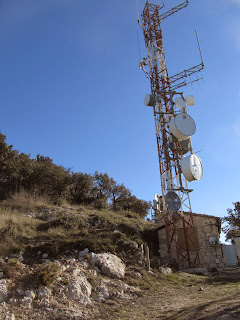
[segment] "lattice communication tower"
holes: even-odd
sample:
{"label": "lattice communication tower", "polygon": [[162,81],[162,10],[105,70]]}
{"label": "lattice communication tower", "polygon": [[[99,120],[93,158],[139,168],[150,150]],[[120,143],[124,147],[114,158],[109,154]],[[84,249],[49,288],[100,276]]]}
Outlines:
{"label": "lattice communication tower", "polygon": [[[164,20],[187,6],[190,1],[186,1],[166,12],[160,13],[165,6],[164,4],[160,5],[151,4],[147,1],[141,15],[141,21],[138,21],[143,31],[147,53],[147,57],[140,60],[139,67],[146,73],[150,80],[151,86],[151,94],[147,94],[144,101],[145,105],[153,107],[160,171],[162,195],[155,195],[154,204],[154,217],[157,222],[164,225],[166,234],[167,250],[166,262],[170,263],[176,260],[178,266],[185,266],[194,267],[199,266],[200,262],[199,255],[199,247],[194,223],[189,194],[193,190],[188,188],[188,181],[200,180],[202,176],[202,167],[200,158],[193,151],[191,140],[191,136],[196,130],[195,121],[187,114],[187,106],[194,105],[194,96],[183,97],[183,93],[178,91],[178,89],[190,83],[198,81],[201,77],[192,78],[191,76],[200,72],[204,67],[200,46],[201,63],[195,66],[173,76],[169,76],[167,68],[163,40],[161,25]],[[178,237],[177,226],[181,225],[183,231],[184,241],[180,242]],[[184,157],[189,151],[190,155]]]}

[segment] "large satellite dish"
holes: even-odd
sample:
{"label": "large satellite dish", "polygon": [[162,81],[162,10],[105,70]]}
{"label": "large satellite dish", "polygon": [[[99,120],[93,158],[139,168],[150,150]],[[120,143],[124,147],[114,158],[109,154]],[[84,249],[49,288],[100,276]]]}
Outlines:
{"label": "large satellite dish", "polygon": [[178,211],[180,209],[181,205],[181,201],[178,195],[174,192],[173,191],[169,191],[166,195],[166,203],[168,206],[169,210],[174,211]]}
{"label": "large satellite dish", "polygon": [[183,157],[181,161],[181,169],[184,176],[189,182],[191,182],[195,180],[199,180],[202,178],[203,174],[203,169],[202,165],[201,160],[198,155],[194,154],[192,154],[189,156]]}
{"label": "large satellite dish", "polygon": [[195,133],[196,129],[196,125],[194,121],[188,114],[184,113],[179,113],[181,114],[178,114],[171,119],[169,123],[169,129],[172,134],[179,140],[185,140],[187,139]]}

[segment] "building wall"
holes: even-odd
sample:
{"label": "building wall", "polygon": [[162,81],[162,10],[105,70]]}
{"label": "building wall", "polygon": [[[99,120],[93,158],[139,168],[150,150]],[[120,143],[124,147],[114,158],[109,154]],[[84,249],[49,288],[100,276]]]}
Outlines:
{"label": "building wall", "polygon": [[237,251],[238,261],[240,264],[240,236],[235,238],[234,239]]}
{"label": "building wall", "polygon": [[[199,267],[206,267],[209,271],[213,268],[224,268],[224,261],[222,248],[219,242],[219,231],[218,218],[212,216],[202,215],[198,215],[194,214],[193,217],[194,221],[194,225],[198,239],[199,247],[200,264]],[[163,263],[166,263],[168,259],[168,254],[166,236],[165,229],[163,229],[158,231],[159,239],[159,246],[160,258]],[[190,250],[189,249],[190,257],[191,261],[194,261],[196,257],[196,251],[193,246],[189,246]],[[181,241],[182,230],[181,220],[177,223],[178,233],[178,241]],[[185,269],[189,268],[188,260],[183,260],[180,266],[179,265],[180,269]],[[171,250],[173,259],[177,260],[177,256],[175,247],[173,246]],[[181,253],[186,254],[186,250]]]}

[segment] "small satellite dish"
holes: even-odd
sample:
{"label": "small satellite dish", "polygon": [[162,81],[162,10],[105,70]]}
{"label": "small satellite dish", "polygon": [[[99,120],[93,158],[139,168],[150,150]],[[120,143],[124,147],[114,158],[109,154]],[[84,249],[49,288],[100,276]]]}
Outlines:
{"label": "small satellite dish", "polygon": [[201,160],[198,155],[194,154],[192,154],[189,156],[183,157],[181,161],[181,169],[184,176],[189,182],[191,182],[195,180],[199,180],[202,178],[203,174],[203,169]]}
{"label": "small satellite dish", "polygon": [[174,211],[178,211],[180,209],[181,205],[181,201],[178,195],[174,192],[173,191],[169,191],[166,195],[166,203],[168,206],[169,210]]}
{"label": "small satellite dish", "polygon": [[178,97],[174,100],[176,101],[174,101],[176,106],[181,109],[185,107],[186,103],[185,102],[181,97]]}
{"label": "small satellite dish", "polygon": [[169,125],[169,129],[172,134],[180,141],[188,139],[191,136],[195,133],[196,129],[196,125],[194,121],[188,114],[184,113],[179,113],[181,114],[178,114],[170,120]]}
{"label": "small satellite dish", "polygon": [[155,102],[155,98],[154,95],[150,94],[146,94],[144,101],[144,104],[147,106],[154,106]]}
{"label": "small satellite dish", "polygon": [[195,102],[194,97],[193,95],[189,95],[184,98],[186,99],[184,99],[187,106],[194,106]]}
{"label": "small satellite dish", "polygon": [[187,153],[191,150],[191,147],[190,138],[186,140],[179,141],[179,145],[176,146],[176,150],[178,153],[183,155]]}
{"label": "small satellite dish", "polygon": [[[175,151],[180,154],[184,155],[190,151],[191,150],[191,146],[190,139],[189,137],[188,139],[180,141],[177,141],[179,142],[175,144],[175,149],[172,142],[172,139],[169,139],[170,144],[170,148],[174,151]],[[171,138],[173,137],[171,136],[170,136]]]}

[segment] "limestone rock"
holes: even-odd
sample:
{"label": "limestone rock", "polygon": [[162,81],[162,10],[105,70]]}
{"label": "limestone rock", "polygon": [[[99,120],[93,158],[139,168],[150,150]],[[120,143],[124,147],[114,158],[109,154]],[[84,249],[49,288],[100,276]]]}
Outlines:
{"label": "limestone rock", "polygon": [[40,286],[38,290],[38,296],[37,294],[38,299],[48,298],[50,296],[51,292],[46,286]]}
{"label": "limestone rock", "polygon": [[32,299],[27,297],[25,297],[21,300],[21,304],[25,307],[29,309],[33,306],[31,305],[32,303]]}
{"label": "limestone rock", "polygon": [[25,293],[23,288],[20,286],[16,289],[16,292],[19,294],[17,295],[24,296]]}
{"label": "limestone rock", "polygon": [[92,290],[92,286],[91,285],[88,281],[84,275],[75,275],[73,280],[71,284],[66,287],[65,294],[69,299],[75,300],[79,300],[80,298],[80,302],[85,303],[83,304],[90,303],[91,301],[89,298],[91,294]]}
{"label": "limestone rock", "polygon": [[26,290],[25,292],[25,296],[28,298],[34,299],[35,297],[36,296],[34,291],[32,290]]}
{"label": "limestone rock", "polygon": [[90,283],[88,281],[85,276],[80,276],[78,279],[78,280],[80,283],[81,291],[82,291],[84,295],[89,297],[91,295],[92,287]]}
{"label": "limestone rock", "polygon": [[85,250],[79,252],[79,257],[84,257],[88,252],[89,254],[89,249],[87,248],[83,249]]}
{"label": "limestone rock", "polygon": [[0,303],[5,301],[7,297],[8,293],[7,282],[5,279],[1,279],[3,280],[0,280]]}
{"label": "limestone rock", "polygon": [[42,302],[39,304],[43,307],[48,307],[49,305],[49,300],[44,298],[40,301]]}
{"label": "limestone rock", "polygon": [[73,300],[77,300],[82,294],[81,289],[78,283],[74,282],[72,284],[68,285],[65,291],[65,295],[70,299]]}
{"label": "limestone rock", "polygon": [[16,319],[14,314],[13,313],[11,314],[6,314],[4,318],[4,320],[15,320]]}
{"label": "limestone rock", "polygon": [[159,272],[163,274],[163,275],[172,274],[172,269],[168,267],[159,267]]}
{"label": "limestone rock", "polygon": [[104,286],[103,284],[98,287],[97,287],[95,291],[94,300],[98,302],[102,302],[105,299],[109,299],[110,297],[109,291],[108,290],[105,285]]}
{"label": "limestone rock", "polygon": [[110,253],[94,254],[93,253],[90,255],[91,261],[91,263],[95,265],[100,268],[101,272],[105,275],[111,278],[116,278],[120,279],[124,278],[125,274],[125,266],[121,259],[117,257],[117,256]]}

